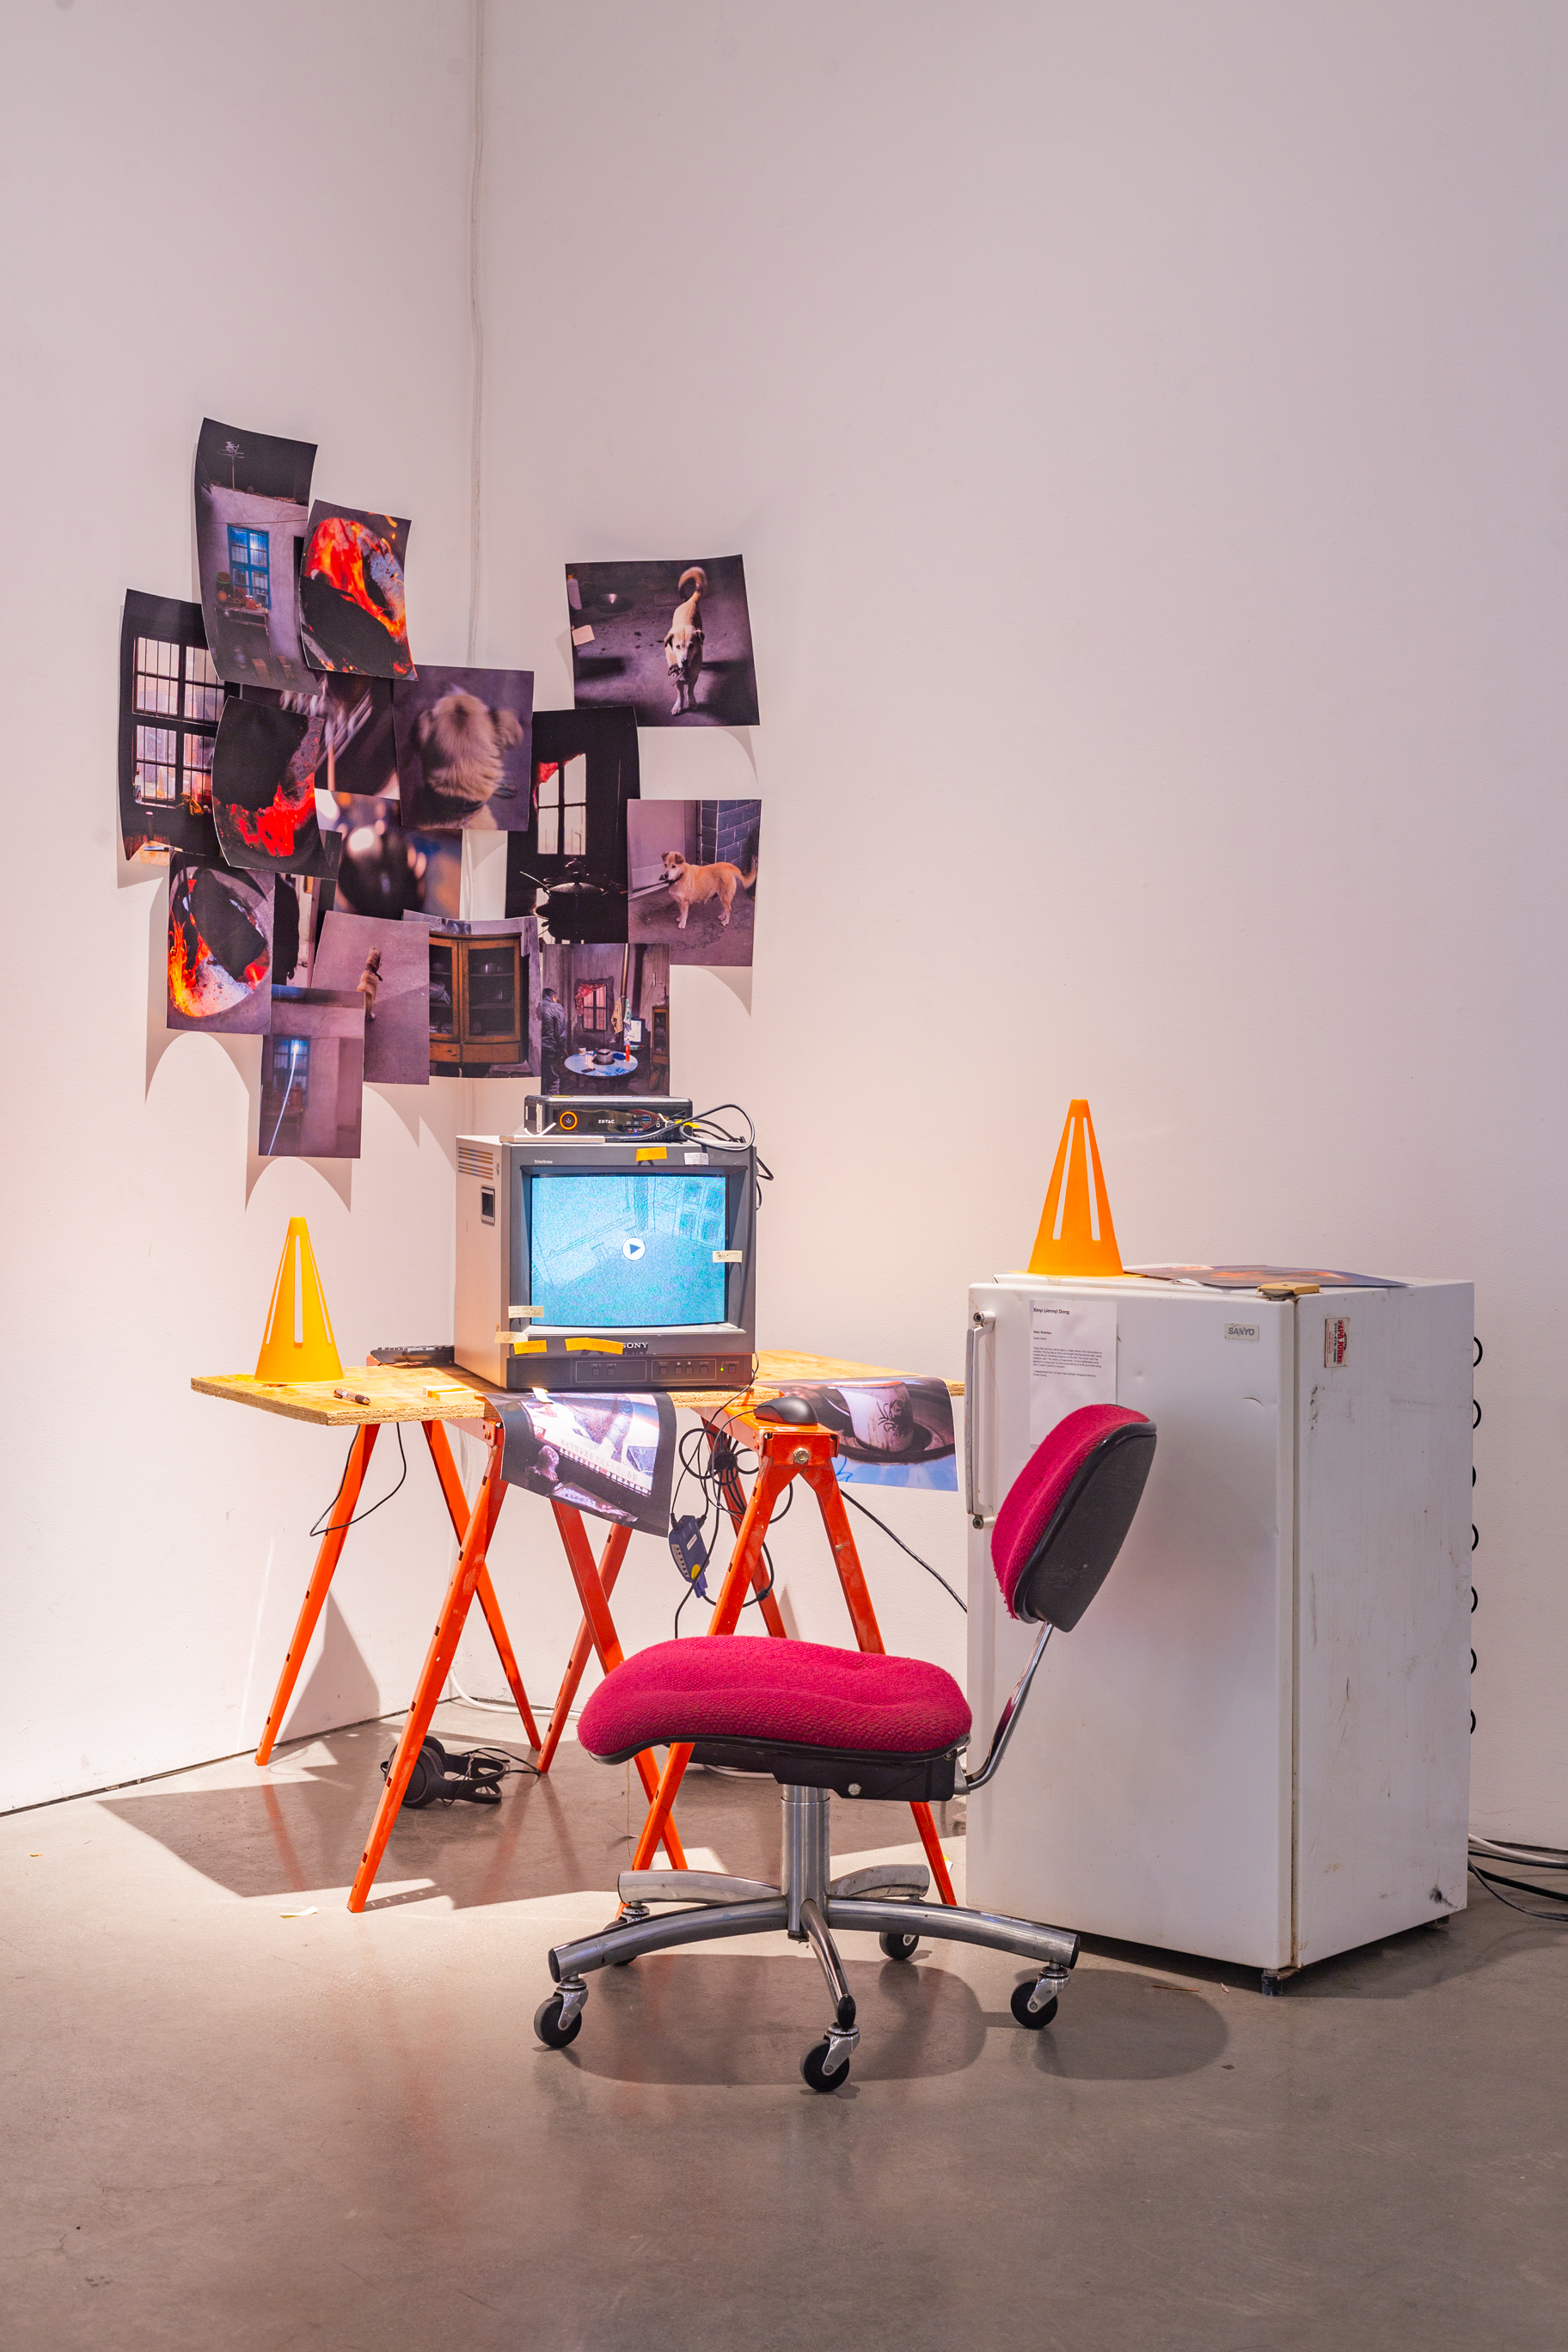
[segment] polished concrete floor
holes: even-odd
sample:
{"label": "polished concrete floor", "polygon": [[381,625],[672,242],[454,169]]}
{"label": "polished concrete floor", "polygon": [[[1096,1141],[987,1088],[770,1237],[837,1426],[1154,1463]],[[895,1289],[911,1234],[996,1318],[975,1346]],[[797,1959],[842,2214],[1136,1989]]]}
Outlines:
{"label": "polished concrete floor", "polygon": [[[373,1724],[294,1748],[264,1775],[244,1759],[2,1820],[5,2186],[0,2231],[0,2341],[8,2352],[252,2352],[335,2347],[361,2352],[762,2352],[894,2347],[898,2352],[1286,2352],[1286,2347],[1562,2348],[1568,2324],[1568,1930],[1531,1924],[1479,1893],[1468,1915],[1324,1966],[1267,2001],[1243,1973],[1110,1947],[1085,1955],[1051,2031],[1024,2033],[1006,2009],[1021,1970],[1003,1957],[925,1945],[913,1969],[883,1963],[868,1938],[846,1945],[864,2034],[848,2085],[826,2098],[804,2087],[796,2066],[826,2019],[816,1967],[781,1938],[654,1958],[595,1979],[581,2038],[565,2054],[539,2048],[530,2029],[552,1940],[603,1922],[636,1819],[625,1775],[565,1748],[549,1782],[512,1781],[501,1809],[404,1816],[365,1916],[342,1908],[392,1733]],[[687,1840],[733,1870],[773,1875],[778,1804],[772,1784],[692,1778],[679,1812]],[[909,1837],[907,1811],[840,1806],[836,1852],[877,1852]],[[505,1721],[447,1708],[442,1737],[505,1734]]]}

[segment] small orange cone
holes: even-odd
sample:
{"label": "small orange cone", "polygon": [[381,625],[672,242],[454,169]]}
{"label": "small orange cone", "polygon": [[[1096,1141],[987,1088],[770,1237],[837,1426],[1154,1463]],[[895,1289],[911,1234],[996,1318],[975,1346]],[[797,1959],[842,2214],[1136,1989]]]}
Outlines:
{"label": "small orange cone", "polygon": [[338,1379],[342,1370],[304,1217],[290,1218],[255,1377],[271,1382]]}
{"label": "small orange cone", "polygon": [[1070,1102],[1027,1272],[1056,1276],[1115,1276],[1122,1273],[1089,1103],[1082,1097]]}

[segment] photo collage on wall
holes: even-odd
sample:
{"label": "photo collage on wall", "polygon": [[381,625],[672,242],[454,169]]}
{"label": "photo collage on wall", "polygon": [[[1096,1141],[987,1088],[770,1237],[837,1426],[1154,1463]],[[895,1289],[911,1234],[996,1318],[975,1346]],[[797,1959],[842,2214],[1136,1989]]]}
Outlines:
{"label": "photo collage on wall", "polygon": [[[120,823],[125,857],[168,863],[167,1025],[263,1037],[258,1150],[261,1156],[359,1157],[364,1085],[422,1085],[448,1075],[537,1078],[545,1092],[668,1094],[671,1089],[669,983],[671,964],[752,965],[761,831],[761,801],[642,800],[638,728],[755,725],[759,710],[742,557],[568,564],[565,574],[575,707],[536,711],[531,670],[416,665],[405,595],[409,520],[312,496],[316,445],[205,420],[194,462],[197,602],[127,593],[121,646]],[[504,916],[478,918],[468,904],[464,837],[506,834]]]}

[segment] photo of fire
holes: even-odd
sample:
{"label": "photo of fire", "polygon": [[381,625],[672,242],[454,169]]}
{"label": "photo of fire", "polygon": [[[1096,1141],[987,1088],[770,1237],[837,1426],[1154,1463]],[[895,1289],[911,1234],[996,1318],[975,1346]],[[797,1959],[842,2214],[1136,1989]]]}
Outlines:
{"label": "photo of fire", "polygon": [[307,659],[318,671],[342,671],[388,678],[416,676],[406,635],[404,569],[409,522],[391,516],[338,507],[318,500],[311,507],[300,577],[301,637]]}
{"label": "photo of fire", "polygon": [[322,836],[316,814],[315,765],[321,756],[321,719],[305,709],[284,707],[282,696],[249,689],[225,704],[213,754],[213,814],[221,854],[231,866],[256,870],[335,874],[340,845],[336,835]]}
{"label": "photo of fire", "polygon": [[169,880],[166,1025],[171,1029],[230,1034],[265,1033],[269,1025],[275,884],[271,877],[255,877],[172,856]]}

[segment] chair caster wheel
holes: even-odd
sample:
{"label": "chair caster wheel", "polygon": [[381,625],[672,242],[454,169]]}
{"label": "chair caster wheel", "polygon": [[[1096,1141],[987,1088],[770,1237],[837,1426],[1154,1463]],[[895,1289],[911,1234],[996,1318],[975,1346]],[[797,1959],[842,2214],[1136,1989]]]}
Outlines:
{"label": "chair caster wheel", "polygon": [[825,2038],[806,2052],[801,2063],[801,2074],[805,2081],[814,2091],[826,2094],[834,2091],[847,2080],[849,2073],[849,2061],[844,2058],[829,2074],[823,2070],[831,2047],[828,2040]]}
{"label": "chair caster wheel", "polygon": [[888,1959],[900,1962],[907,1962],[912,1959],[918,1948],[920,1939],[917,1934],[888,1931],[880,1933],[878,1938],[879,1948]]}
{"label": "chair caster wheel", "polygon": [[552,2049],[564,2049],[574,2040],[581,2030],[582,2015],[580,2009],[563,2025],[563,1996],[556,1990],[541,2004],[534,2015],[533,2029],[540,2042]]}
{"label": "chair caster wheel", "polygon": [[1040,2009],[1031,2011],[1028,2004],[1034,1987],[1026,1982],[1016,1986],[1011,1997],[1011,2011],[1016,2021],[1027,2030],[1037,2031],[1048,2026],[1056,2015],[1058,2005],[1058,1997],[1053,1995]]}

